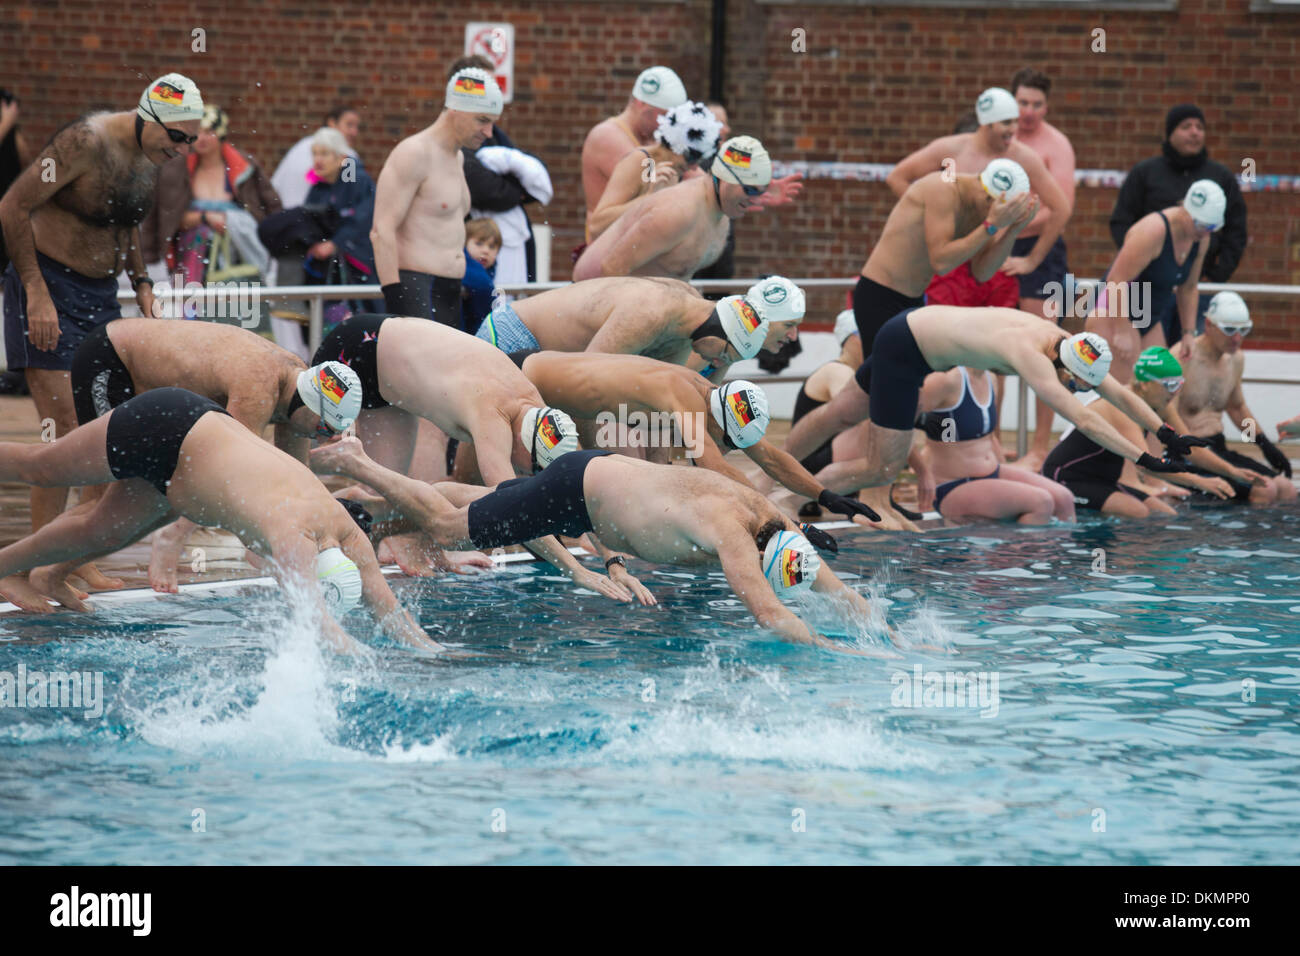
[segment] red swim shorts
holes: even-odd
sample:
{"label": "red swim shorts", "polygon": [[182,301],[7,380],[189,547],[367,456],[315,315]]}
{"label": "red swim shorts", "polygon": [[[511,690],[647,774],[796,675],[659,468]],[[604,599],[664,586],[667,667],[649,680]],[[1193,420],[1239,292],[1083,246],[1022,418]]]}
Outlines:
{"label": "red swim shorts", "polygon": [[998,271],[988,282],[978,283],[972,275],[968,261],[947,274],[934,277],[927,287],[925,295],[926,305],[941,304],[968,307],[997,307],[1018,308],[1020,293],[1018,278]]}

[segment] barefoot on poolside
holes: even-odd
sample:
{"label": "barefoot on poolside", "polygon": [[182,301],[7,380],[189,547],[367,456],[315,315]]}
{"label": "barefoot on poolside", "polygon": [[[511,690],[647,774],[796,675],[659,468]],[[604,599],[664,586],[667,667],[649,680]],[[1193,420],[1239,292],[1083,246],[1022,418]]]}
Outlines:
{"label": "barefoot on poolside", "polygon": [[178,577],[179,561],[184,549],[185,541],[172,538],[164,539],[160,533],[155,535],[152,545],[148,574],[150,586],[155,592],[179,594]]}
{"label": "barefoot on poolside", "polygon": [[425,536],[418,534],[404,534],[385,538],[379,547],[378,558],[381,564],[396,563],[406,575],[417,577],[431,577],[440,572],[436,562],[436,552],[431,553],[425,546]]}
{"label": "barefoot on poolside", "polygon": [[0,597],[8,601],[23,610],[32,613],[48,614],[53,612],[45,596],[35,589],[29,582],[19,575],[14,575],[0,580]]}
{"label": "barefoot on poolside", "polygon": [[461,574],[471,574],[478,570],[491,570],[494,566],[492,559],[481,551],[442,551],[443,559],[439,566],[443,570]]}
{"label": "barefoot on poolside", "polygon": [[69,583],[66,577],[60,574],[52,566],[33,569],[29,574],[29,582],[34,589],[67,608],[76,611],[87,612],[92,609],[85,602],[89,595],[77,589]]}
{"label": "barefoot on poolside", "polygon": [[123,589],[126,582],[121,579],[108,577],[98,570],[94,563],[87,563],[79,567],[72,573],[87,585],[89,591],[103,591]]}

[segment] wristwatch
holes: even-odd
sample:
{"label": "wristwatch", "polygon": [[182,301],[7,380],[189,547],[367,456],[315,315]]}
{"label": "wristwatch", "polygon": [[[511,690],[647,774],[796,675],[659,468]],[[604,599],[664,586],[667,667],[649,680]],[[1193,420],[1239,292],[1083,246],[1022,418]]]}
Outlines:
{"label": "wristwatch", "polygon": [[147,282],[152,288],[155,284],[154,281],[147,276],[139,276],[132,280],[132,289],[137,290],[140,285]]}
{"label": "wristwatch", "polygon": [[620,555],[615,555],[607,560],[605,563],[606,570],[609,571],[613,564],[617,564],[621,566],[626,570],[627,565],[624,557]]}

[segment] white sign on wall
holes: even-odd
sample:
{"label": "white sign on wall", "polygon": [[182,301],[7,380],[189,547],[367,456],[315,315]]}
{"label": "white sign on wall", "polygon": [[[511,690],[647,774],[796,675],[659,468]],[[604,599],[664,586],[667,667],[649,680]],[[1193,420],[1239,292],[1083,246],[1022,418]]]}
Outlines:
{"label": "white sign on wall", "polygon": [[512,24],[499,22],[472,22],[465,25],[465,55],[483,55],[495,64],[495,78],[502,92],[505,104],[512,102],[514,89],[514,64],[515,32]]}

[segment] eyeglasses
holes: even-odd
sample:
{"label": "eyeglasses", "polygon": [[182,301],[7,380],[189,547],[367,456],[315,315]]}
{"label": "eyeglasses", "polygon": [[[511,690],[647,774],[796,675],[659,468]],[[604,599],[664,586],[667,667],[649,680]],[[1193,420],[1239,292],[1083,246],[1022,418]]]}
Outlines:
{"label": "eyeglasses", "polygon": [[1216,327],[1227,336],[1240,335],[1244,338],[1251,333],[1253,325],[1229,326],[1223,326],[1216,323]]}
{"label": "eyeglasses", "polygon": [[197,135],[188,135],[178,130],[166,126],[164,122],[159,118],[152,106],[146,103],[146,107],[156,123],[162,127],[167,133],[171,141],[179,145],[191,145],[198,139]]}

